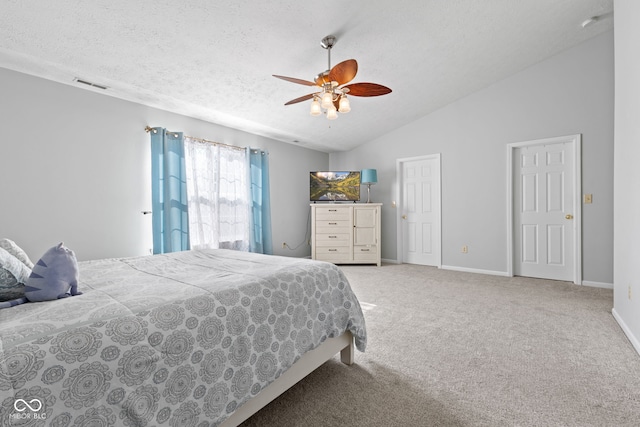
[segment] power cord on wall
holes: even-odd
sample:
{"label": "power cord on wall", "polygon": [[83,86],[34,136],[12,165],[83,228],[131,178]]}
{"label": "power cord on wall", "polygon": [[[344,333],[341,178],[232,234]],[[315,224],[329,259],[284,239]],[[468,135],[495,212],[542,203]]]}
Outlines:
{"label": "power cord on wall", "polygon": [[307,224],[304,241],[299,244],[293,248],[290,246],[285,242],[282,243],[282,248],[285,249],[285,248],[291,251],[296,250],[306,244],[309,245],[310,243],[310,229],[311,213],[311,209],[309,206],[309,211],[308,215]]}

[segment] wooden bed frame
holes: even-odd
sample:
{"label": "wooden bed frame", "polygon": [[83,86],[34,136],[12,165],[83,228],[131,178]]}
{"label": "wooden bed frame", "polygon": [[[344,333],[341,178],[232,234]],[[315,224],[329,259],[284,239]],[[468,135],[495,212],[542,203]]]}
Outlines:
{"label": "wooden bed frame", "polygon": [[344,334],[338,337],[328,339],[318,347],[306,353],[286,371],[253,398],[246,402],[235,411],[231,416],[222,423],[220,427],[234,427],[239,425],[283,393],[335,355],[340,352],[342,362],[351,366],[354,362],[354,340],[351,332],[347,331]]}

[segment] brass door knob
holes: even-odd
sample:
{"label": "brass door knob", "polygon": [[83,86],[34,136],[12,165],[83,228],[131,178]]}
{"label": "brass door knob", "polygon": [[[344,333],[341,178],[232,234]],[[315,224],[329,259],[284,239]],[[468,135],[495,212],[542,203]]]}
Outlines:
{"label": "brass door knob", "polygon": [[565,217],[565,219],[569,220],[573,219],[573,215],[569,214],[568,213]]}
{"label": "brass door knob", "polygon": [[406,220],[407,219],[407,215],[402,215],[402,219]]}

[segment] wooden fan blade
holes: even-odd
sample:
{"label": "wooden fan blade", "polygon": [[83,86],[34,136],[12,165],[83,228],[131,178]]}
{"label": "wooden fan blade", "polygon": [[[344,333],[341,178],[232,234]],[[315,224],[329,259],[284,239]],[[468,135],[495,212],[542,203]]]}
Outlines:
{"label": "wooden fan blade", "polygon": [[377,84],[373,83],[357,83],[349,85],[343,87],[348,90],[347,94],[349,95],[365,97],[379,96],[391,93],[392,91],[391,89],[382,85]]}
{"label": "wooden fan blade", "polygon": [[329,81],[336,81],[340,85],[350,82],[355,76],[357,72],[358,68],[357,61],[354,59],[350,59],[340,63],[336,65],[330,70],[328,78]]}
{"label": "wooden fan blade", "polygon": [[285,106],[297,103],[313,98],[317,93],[313,93],[311,94],[305,95],[301,97],[294,99],[286,103],[285,102]]}
{"label": "wooden fan blade", "polygon": [[316,86],[316,83],[313,82],[300,79],[289,77],[277,75],[273,75],[273,77],[274,77],[287,81],[294,83],[295,83],[308,86]]}

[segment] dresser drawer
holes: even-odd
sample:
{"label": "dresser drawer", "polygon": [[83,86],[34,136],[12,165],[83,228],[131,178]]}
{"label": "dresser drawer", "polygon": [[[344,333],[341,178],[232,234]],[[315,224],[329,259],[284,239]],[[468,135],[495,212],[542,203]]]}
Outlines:
{"label": "dresser drawer", "polygon": [[349,227],[316,227],[316,235],[327,235],[344,234],[351,235],[351,230],[353,230]]}
{"label": "dresser drawer", "polygon": [[350,234],[345,232],[346,233],[337,233],[333,233],[321,234],[316,234],[314,242],[316,246],[329,246],[333,245],[338,246],[349,246],[350,242]]}
{"label": "dresser drawer", "polygon": [[376,263],[378,259],[377,252],[377,246],[373,245],[369,245],[367,246],[354,246],[353,252],[354,254],[354,261],[376,261]]}
{"label": "dresser drawer", "polygon": [[344,229],[348,232],[350,228],[350,222],[347,218],[346,220],[342,219],[326,219],[320,220],[316,219],[315,223],[317,232],[326,232],[320,230],[330,230],[328,232],[339,229]]}
{"label": "dresser drawer", "polygon": [[351,208],[322,207],[316,207],[315,210],[316,225],[319,221],[342,220],[349,221],[351,214]]}
{"label": "dresser drawer", "polygon": [[331,247],[327,246],[328,247],[316,247],[316,259],[323,260],[339,261],[341,260],[348,261],[351,257],[350,249],[347,245],[342,247],[338,246]]}

